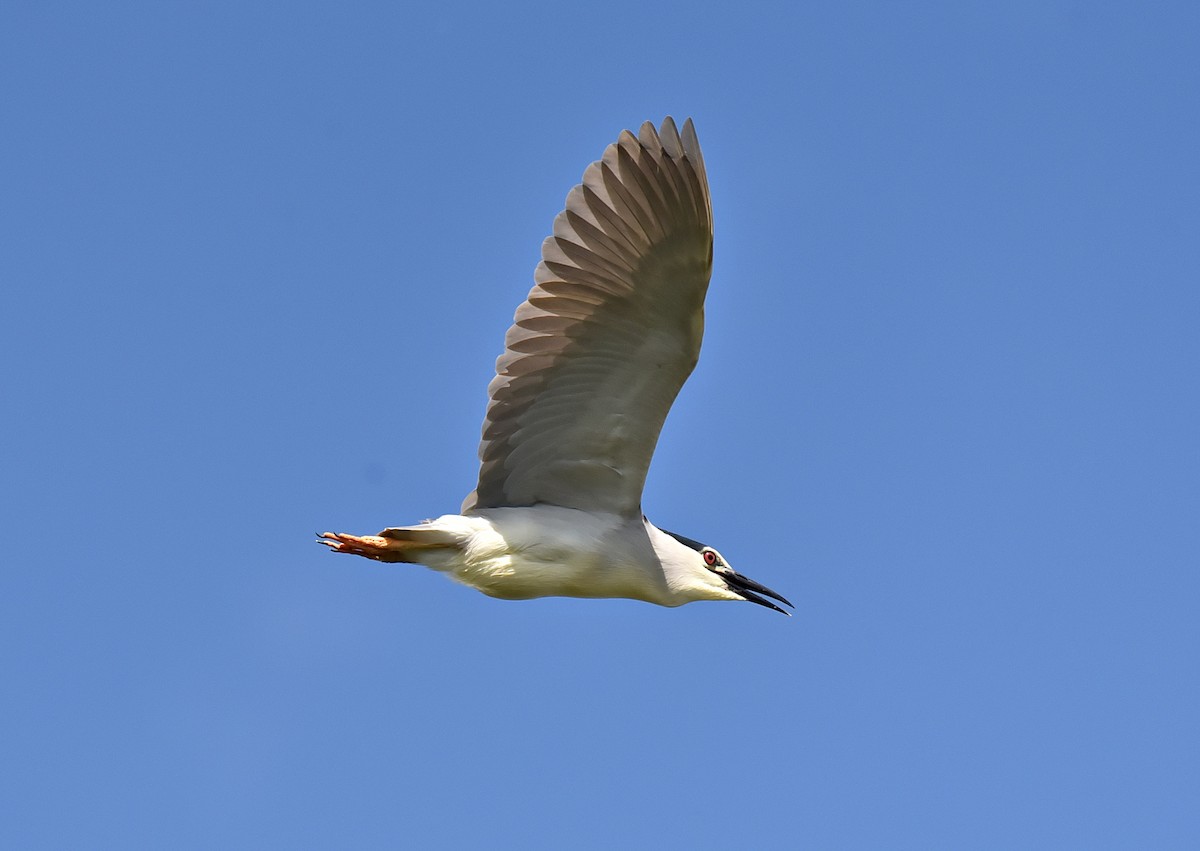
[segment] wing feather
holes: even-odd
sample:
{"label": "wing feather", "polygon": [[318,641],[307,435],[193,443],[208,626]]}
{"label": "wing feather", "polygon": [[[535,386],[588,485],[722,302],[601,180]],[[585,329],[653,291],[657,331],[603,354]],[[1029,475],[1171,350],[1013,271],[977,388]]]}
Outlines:
{"label": "wing feather", "polygon": [[490,398],[480,446],[481,469],[477,489],[464,501],[463,510],[548,503],[588,510],[630,514],[639,512],[642,488],[658,436],[672,402],[698,360],[703,328],[703,303],[711,271],[712,247],[711,205],[699,143],[690,119],[680,131],[669,116],[657,130],[647,121],[635,135],[625,130],[584,173],[581,184],[572,189],[544,245],[530,297],[518,308],[489,390]]}

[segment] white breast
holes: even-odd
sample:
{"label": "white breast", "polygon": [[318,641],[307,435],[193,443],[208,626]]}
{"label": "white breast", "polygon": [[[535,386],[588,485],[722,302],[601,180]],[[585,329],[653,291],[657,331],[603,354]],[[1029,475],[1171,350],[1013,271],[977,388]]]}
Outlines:
{"label": "white breast", "polygon": [[596,597],[625,597],[674,607],[685,601],[673,595],[642,521],[548,505],[528,507],[484,509],[465,516],[445,515],[429,524],[461,535],[462,547],[431,552],[427,565],[491,596],[508,599],[523,599],[546,596]]}

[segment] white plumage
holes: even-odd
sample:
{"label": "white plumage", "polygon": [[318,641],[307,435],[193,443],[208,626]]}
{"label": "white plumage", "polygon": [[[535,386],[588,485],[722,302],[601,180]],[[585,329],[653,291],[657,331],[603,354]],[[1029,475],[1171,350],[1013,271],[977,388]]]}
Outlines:
{"label": "white plumage", "polygon": [[325,532],[317,539],[336,551],[384,561],[422,563],[496,598],[521,599],[544,596],[625,597],[672,607],[696,600],[748,600],[783,612],[764,596],[789,604],[783,597],[733,571],[713,548],[654,527],[641,513],[642,488],[666,414],[697,361],[703,333],[703,304],[712,267],[712,217],[703,157],[690,119],[680,133],[669,116],[658,131],[647,122],[636,137],[626,130],[584,174],[583,182],[572,190],[543,248],[533,290],[517,311],[491,384],[480,449],[481,469],[478,484],[463,504],[461,513],[365,537]]}

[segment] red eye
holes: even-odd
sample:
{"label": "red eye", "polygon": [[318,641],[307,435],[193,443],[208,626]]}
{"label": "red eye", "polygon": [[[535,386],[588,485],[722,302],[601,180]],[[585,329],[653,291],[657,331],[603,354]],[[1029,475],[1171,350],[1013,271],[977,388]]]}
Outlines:
{"label": "red eye", "polygon": [[708,550],[703,553],[703,559],[707,565],[712,566],[717,563],[717,556],[714,551]]}

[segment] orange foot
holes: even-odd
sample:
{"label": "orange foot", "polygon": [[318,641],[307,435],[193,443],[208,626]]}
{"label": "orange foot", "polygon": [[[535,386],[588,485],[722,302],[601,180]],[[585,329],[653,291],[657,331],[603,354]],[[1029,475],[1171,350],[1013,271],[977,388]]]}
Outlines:
{"label": "orange foot", "polygon": [[318,535],[317,542],[327,546],[336,553],[351,554],[383,562],[403,562],[402,553],[396,541],[378,536],[357,536],[341,533],[326,532]]}

